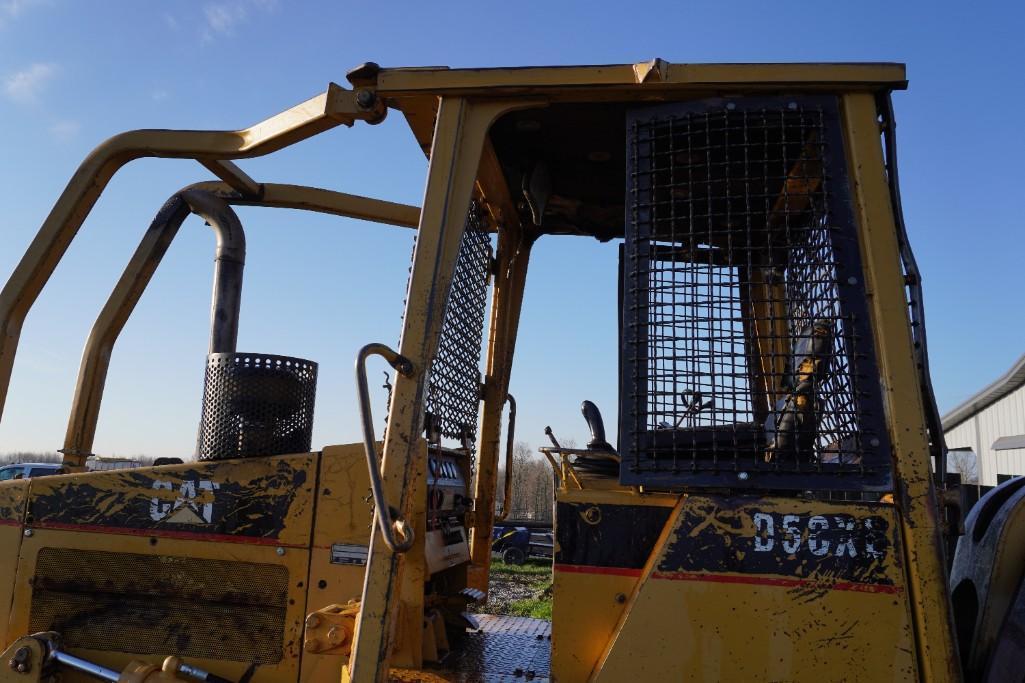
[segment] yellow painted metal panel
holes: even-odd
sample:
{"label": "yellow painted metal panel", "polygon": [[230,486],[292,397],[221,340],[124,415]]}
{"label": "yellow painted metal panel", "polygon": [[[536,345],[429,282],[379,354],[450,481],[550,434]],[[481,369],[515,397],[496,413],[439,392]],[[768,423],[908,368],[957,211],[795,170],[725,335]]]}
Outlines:
{"label": "yellow painted metal panel", "polygon": [[13,597],[17,565],[23,533],[23,526],[29,479],[0,482],[0,635],[4,636],[3,646],[9,645],[6,635]]}
{"label": "yellow painted metal panel", "polygon": [[[308,585],[307,614],[333,604],[341,604],[361,598],[365,573],[366,554],[359,562],[361,553],[368,553],[373,521],[373,508],[366,460],[363,443],[326,447],[322,452],[317,494],[317,514],[314,528]],[[300,680],[306,683],[329,681],[336,683],[341,680],[342,665],[347,659],[341,656],[303,653]]]}
{"label": "yellow painted metal panel", "polygon": [[944,545],[936,496],[932,485],[923,404],[915,363],[892,205],[885,174],[876,103],[870,95],[845,95],[842,102],[850,175],[873,329],[877,330],[875,341],[885,408],[894,451],[896,504],[902,518],[903,542],[907,557],[910,597],[914,612],[923,680],[959,680],[960,674],[944,563]]}
{"label": "yellow painted metal panel", "polygon": [[592,680],[699,681],[748,680],[913,680],[917,675],[914,641],[894,507],[885,505],[833,503],[795,499],[721,498],[691,496],[682,498],[627,604],[616,633]]}
{"label": "yellow painted metal panel", "polygon": [[33,527],[78,530],[91,530],[98,527],[109,533],[218,539],[227,542],[252,542],[273,545],[309,547],[312,526],[314,484],[317,454],[295,455],[187,463],[182,465],[82,473],[32,479],[29,507]]}
{"label": "yellow painted metal panel", "polygon": [[554,573],[552,628],[552,677],[560,681],[585,681],[603,653],[606,644],[612,636],[625,606],[625,597],[632,593],[639,577],[639,571],[624,571],[620,573],[591,573],[562,570],[556,565]]}
{"label": "yellow painted metal panel", "polygon": [[[496,96],[506,89],[526,90],[554,88],[637,86],[638,72],[633,64],[615,65],[473,69],[385,69],[378,75],[377,84],[380,93],[389,95],[427,91],[437,94],[456,92],[466,95]],[[787,85],[874,86],[880,88],[902,88],[907,83],[903,64],[886,63],[758,64],[663,64],[660,78],[648,79],[644,87],[689,86],[742,86],[746,85],[779,87]]]}
{"label": "yellow painted metal panel", "polygon": [[[284,616],[284,639],[281,644],[283,657],[279,663],[259,665],[253,678],[254,683],[270,683],[297,679],[301,652],[306,590],[303,584],[308,570],[309,552],[306,548],[286,548],[281,555],[274,546],[185,540],[174,538],[149,538],[107,533],[36,529],[32,536],[24,539],[18,573],[12,620],[8,628],[8,640],[12,641],[29,631],[33,589],[32,580],[36,573],[38,553],[43,549],[56,548],[74,551],[101,551],[123,554],[127,562],[135,555],[146,555],[161,558],[189,558],[280,566],[287,569],[288,579],[287,605]],[[239,630],[250,616],[241,608],[235,619],[225,622],[214,618],[197,606],[194,613],[187,614],[189,629],[181,634],[181,638],[198,638],[200,633]],[[74,654],[119,671],[132,659],[159,664],[167,654],[138,654],[79,648],[67,648]],[[232,653],[224,652],[224,658],[185,657],[188,662],[231,680],[238,680],[248,666],[248,662],[232,661]],[[69,683],[85,683],[95,680],[86,676],[69,672],[61,679]],[[186,575],[176,575],[183,593],[193,590]],[[261,648],[270,643],[260,643]]]}

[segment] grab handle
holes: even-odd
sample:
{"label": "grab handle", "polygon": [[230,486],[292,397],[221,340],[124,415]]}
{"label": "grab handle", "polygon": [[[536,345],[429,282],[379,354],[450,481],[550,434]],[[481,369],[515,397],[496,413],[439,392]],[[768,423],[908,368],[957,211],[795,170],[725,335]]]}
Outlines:
{"label": "grab handle", "polygon": [[[358,352],[355,365],[357,385],[357,395],[370,480],[378,524],[383,538],[388,547],[395,553],[404,553],[412,547],[414,539],[414,532],[407,522],[399,517],[398,512],[389,506],[385,499],[376,450],[376,442],[370,405],[366,368],[366,362],[370,355],[382,356],[398,373],[410,378],[413,373],[413,366],[410,360],[402,356],[384,344],[372,343],[366,345]],[[402,540],[396,541],[396,533]]]}

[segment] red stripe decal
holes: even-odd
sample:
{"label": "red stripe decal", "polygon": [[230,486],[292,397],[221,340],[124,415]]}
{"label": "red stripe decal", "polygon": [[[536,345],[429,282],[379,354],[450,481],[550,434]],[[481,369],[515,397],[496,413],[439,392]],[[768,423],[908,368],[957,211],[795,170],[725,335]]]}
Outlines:
{"label": "red stripe decal", "polygon": [[306,546],[283,543],[276,539],[263,537],[252,537],[233,535],[157,529],[140,529],[84,524],[46,523],[28,525],[35,528],[47,529],[151,537],[173,538],[187,540],[210,541],[246,544],[302,548]]}
{"label": "red stripe decal", "polygon": [[636,578],[642,574],[642,569],[610,567],[593,566],[562,564],[553,565],[554,570],[569,573],[580,573],[606,575],[624,576]]}
{"label": "red stripe decal", "polygon": [[[707,582],[716,583],[759,585],[793,588],[801,587],[813,589],[850,591],[857,592],[897,594],[903,592],[903,587],[881,584],[871,584],[851,582],[830,582],[821,580],[749,575],[711,574],[684,572],[653,572],[652,578],[662,580]],[[561,564],[555,564],[554,569],[558,572],[624,576],[638,578],[643,572],[639,569]]]}
{"label": "red stripe decal", "polygon": [[0,526],[21,526],[22,522],[20,520],[8,519],[0,519]]}
{"label": "red stripe decal", "polygon": [[651,578],[664,580],[763,585],[791,588],[804,587],[813,589],[895,594],[903,591],[902,587],[883,584],[871,584],[851,582],[833,582],[811,579],[797,579],[778,577],[691,573],[687,572],[654,572]]}

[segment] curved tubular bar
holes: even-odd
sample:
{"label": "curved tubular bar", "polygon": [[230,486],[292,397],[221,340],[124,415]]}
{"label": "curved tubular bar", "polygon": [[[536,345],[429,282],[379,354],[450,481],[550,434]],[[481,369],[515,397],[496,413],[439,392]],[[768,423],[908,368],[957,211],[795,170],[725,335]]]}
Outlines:
{"label": "curved tubular bar", "polygon": [[183,192],[182,196],[194,212],[205,220],[215,233],[217,241],[215,253],[215,266],[211,307],[211,321],[208,353],[234,352],[236,348],[241,304],[241,295],[246,246],[244,231],[237,215],[225,200],[208,192],[193,189]]}
{"label": "curved tubular bar", "polygon": [[352,125],[357,120],[379,120],[381,112],[365,110],[357,104],[353,92],[331,83],[327,91],[299,105],[244,130],[222,132],[200,131],[139,130],[120,134],[109,139],[94,150],[81,164],[53,208],[0,294],[0,416],[5,402],[22,325],[29,310],[108,182],[119,169],[132,160],[145,157],[188,158],[204,161],[247,158],[268,154],[341,124]]}
{"label": "curved tubular bar", "polygon": [[[75,466],[91,454],[105,382],[113,346],[181,224],[188,215],[190,209],[206,218],[211,212],[203,213],[199,208],[213,201],[222,201],[228,204],[306,210],[413,228],[417,226],[420,211],[419,207],[378,200],[314,187],[279,184],[262,184],[260,199],[243,197],[225,182],[207,181],[193,184],[176,193],[155,218],[93,326],[83,353],[63,449],[66,465]],[[215,273],[215,300],[212,306],[211,352],[215,352],[213,325],[217,309],[216,296],[218,289]],[[224,318],[236,321],[230,347],[218,350],[234,351],[237,335],[237,305],[236,314]],[[226,221],[238,226],[238,235],[243,235],[237,216],[233,212]],[[187,204],[180,198],[184,196],[191,197]],[[244,235],[241,256],[244,261]],[[218,232],[219,243],[223,236]],[[177,206],[171,206],[178,199]]]}
{"label": "curved tubular bar", "polygon": [[[382,484],[371,411],[366,373],[366,361],[370,355],[378,355],[385,359],[398,373],[406,377],[411,377],[413,373],[412,363],[386,345],[378,343],[370,343],[361,348],[357,355],[355,366],[358,400],[367,461],[378,524],[384,541],[394,553],[404,553],[412,547],[414,540],[413,528],[404,520],[398,517],[398,511],[387,504]],[[396,540],[395,535],[396,531],[403,540]]]}
{"label": "curved tubular bar", "polygon": [[243,196],[223,182],[199,182],[189,187],[215,193],[233,205],[296,209],[335,215],[414,229],[418,227],[420,212],[419,207],[330,190],[305,186],[267,183],[260,185],[262,191],[259,197]]}
{"label": "curved tubular bar", "polygon": [[84,348],[63,449],[64,465],[80,468],[91,453],[107,373],[114,344],[184,220],[193,212],[205,219],[215,232],[217,241],[211,315],[210,353],[235,351],[240,310],[242,275],[245,257],[245,237],[237,216],[224,200],[206,191],[187,189],[174,195],[165,203],[152,222],[94,324]]}
{"label": "curved tubular bar", "polygon": [[516,411],[516,402],[514,396],[508,392],[506,397],[510,407],[508,428],[507,429],[505,474],[504,483],[504,495],[502,512],[496,515],[495,522],[502,522],[506,520],[508,516],[512,497],[512,477],[514,442]]}

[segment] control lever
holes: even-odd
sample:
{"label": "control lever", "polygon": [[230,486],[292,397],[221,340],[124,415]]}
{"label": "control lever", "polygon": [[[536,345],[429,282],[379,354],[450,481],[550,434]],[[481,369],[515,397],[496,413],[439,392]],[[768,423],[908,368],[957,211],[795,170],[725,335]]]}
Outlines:
{"label": "control lever", "polygon": [[[231,681],[188,664],[176,656],[167,656],[160,666],[140,661],[131,661],[123,672],[118,672],[66,652],[62,649],[62,639],[58,632],[44,632],[21,638],[10,646],[5,655],[14,651],[10,660],[11,668],[20,674],[34,671],[45,675],[44,667],[59,665],[109,683],[117,683],[122,680],[147,681],[152,679],[162,681],[183,681],[179,674],[188,679],[210,683],[231,683]],[[32,661],[37,656],[40,661]]]}
{"label": "control lever", "polygon": [[610,451],[614,451],[613,447],[607,442],[603,419],[597,406],[592,402],[588,400],[584,400],[581,405],[581,411],[591,433],[591,439],[587,445],[587,449],[591,450]]}

